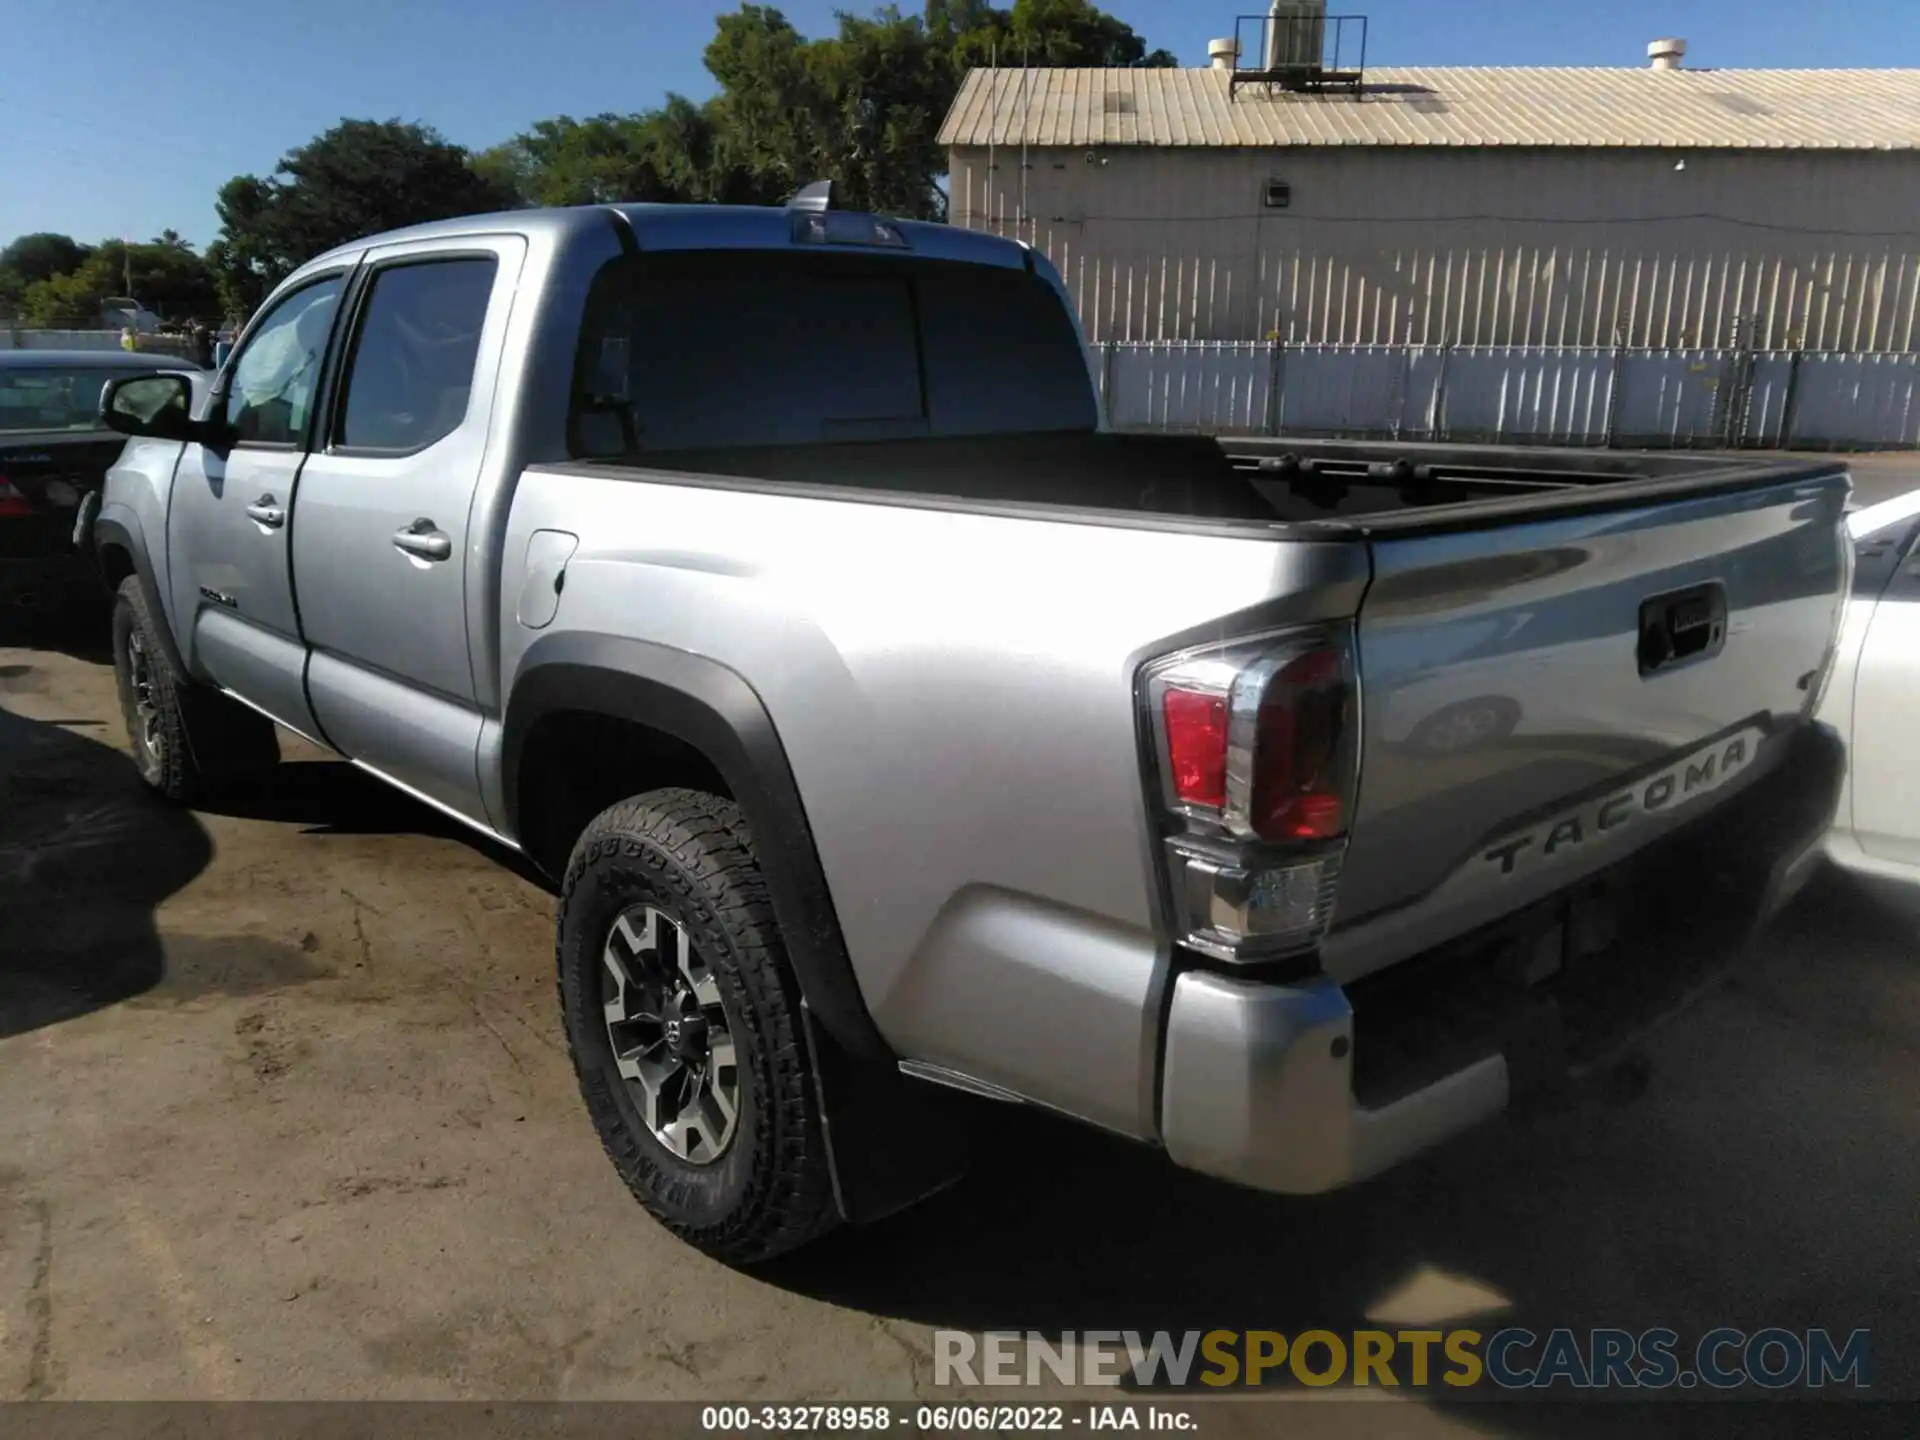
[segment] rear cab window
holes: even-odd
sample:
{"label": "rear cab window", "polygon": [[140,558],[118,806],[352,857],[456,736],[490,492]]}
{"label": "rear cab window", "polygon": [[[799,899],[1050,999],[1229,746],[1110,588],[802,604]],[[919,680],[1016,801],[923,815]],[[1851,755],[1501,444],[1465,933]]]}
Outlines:
{"label": "rear cab window", "polygon": [[613,262],[599,275],[588,297],[576,370],[569,440],[576,458],[611,459],[647,452],[1092,430],[1097,424],[1083,349],[1070,316],[1050,285],[1022,270],[910,258],[775,251],[649,253]]}

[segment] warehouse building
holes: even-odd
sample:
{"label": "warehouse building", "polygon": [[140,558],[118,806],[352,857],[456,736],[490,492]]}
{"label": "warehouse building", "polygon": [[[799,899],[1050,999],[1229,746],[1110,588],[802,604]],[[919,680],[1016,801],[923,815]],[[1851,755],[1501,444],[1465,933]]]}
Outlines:
{"label": "warehouse building", "polygon": [[1902,352],[1920,348],[1920,71],[1720,71],[1689,66],[1683,41],[1657,41],[1644,68],[1391,68],[1288,62],[1257,24],[1255,36],[1214,42],[1212,65],[1191,69],[977,69],[967,78],[940,135],[949,152],[951,221],[1031,241],[1054,261],[1072,290],[1090,341],[1272,341],[1287,345],[1544,346]]}

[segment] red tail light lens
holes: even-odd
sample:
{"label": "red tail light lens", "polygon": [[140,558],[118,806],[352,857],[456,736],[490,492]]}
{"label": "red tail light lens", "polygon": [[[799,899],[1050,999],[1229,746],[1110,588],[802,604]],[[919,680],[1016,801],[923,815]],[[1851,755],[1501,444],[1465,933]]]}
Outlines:
{"label": "red tail light lens", "polygon": [[1219,811],[1226,803],[1229,726],[1228,697],[1169,686],[1164,692],[1162,706],[1170,783],[1177,803]]}
{"label": "red tail light lens", "polygon": [[1343,652],[1328,646],[1308,652],[1282,665],[1267,683],[1259,707],[1246,818],[1248,829],[1263,839],[1280,843],[1332,839],[1346,833],[1353,776],[1352,695]]}
{"label": "red tail light lens", "polygon": [[1318,945],[1333,922],[1358,776],[1358,690],[1352,627],[1319,626],[1182,652],[1154,664],[1145,673],[1143,699],[1155,765],[1165,861],[1165,903],[1172,933],[1187,948],[1233,964],[1303,954]]}
{"label": "red tail light lens", "polygon": [[6,480],[0,478],[0,517],[17,516],[25,516],[34,512],[31,502]]}
{"label": "red tail light lens", "polygon": [[1148,676],[1166,801],[1174,811],[1220,827],[1231,835],[1281,844],[1336,840],[1346,833],[1356,778],[1355,694],[1350,637],[1316,629],[1192,652],[1166,661]]}

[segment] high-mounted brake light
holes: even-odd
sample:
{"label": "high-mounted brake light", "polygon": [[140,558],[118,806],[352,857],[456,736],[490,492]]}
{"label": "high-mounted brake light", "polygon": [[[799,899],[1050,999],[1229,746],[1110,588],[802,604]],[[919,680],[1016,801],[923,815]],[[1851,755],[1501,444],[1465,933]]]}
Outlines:
{"label": "high-mounted brake light", "polygon": [[797,210],[792,213],[791,233],[794,243],[908,249],[908,243],[900,227],[892,221],[869,215],[852,212]]}
{"label": "high-mounted brake light", "polygon": [[1357,783],[1357,698],[1351,629],[1344,627],[1290,632],[1182,653],[1150,666],[1144,677],[1151,748],[1159,776],[1159,797],[1166,821],[1172,908],[1183,943],[1219,958],[1244,960],[1311,949],[1331,924],[1333,900]]}
{"label": "high-mounted brake light", "polygon": [[905,234],[898,224],[885,218],[867,214],[843,211],[837,208],[833,182],[823,179],[804,186],[791,197],[787,206],[791,219],[791,238],[795,244],[828,244],[896,248],[910,248]]}

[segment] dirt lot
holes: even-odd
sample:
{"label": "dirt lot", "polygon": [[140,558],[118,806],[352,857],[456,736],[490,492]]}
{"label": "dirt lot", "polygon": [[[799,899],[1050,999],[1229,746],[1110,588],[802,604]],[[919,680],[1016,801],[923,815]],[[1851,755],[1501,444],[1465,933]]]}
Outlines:
{"label": "dirt lot", "polygon": [[[1920,922],[1892,901],[1827,881],[1796,906],[1740,980],[1652,1044],[1649,1090],[1501,1123],[1360,1192],[1300,1202],[1260,1197],[1176,1174],[1151,1155],[1020,1112],[990,1112],[992,1148],[965,1184],[915,1211],[752,1277],[729,1272],[668,1239],[624,1193],[585,1122],[558,1031],[550,967],[551,897],[503,857],[341,764],[287,742],[294,763],[227,813],[185,815],[150,800],[125,757],[110,673],[84,633],[31,631],[1,606],[0,833],[0,1397],[454,1397],[911,1398],[930,1386],[930,1328],[1350,1327],[1419,1276],[1432,1320],[1470,1313],[1533,1326],[1872,1328],[1876,1392],[1920,1397],[1920,1296],[1912,1282],[1920,1241]],[[1480,1408],[1474,1430],[1565,1433]],[[1400,1405],[1397,1420],[1424,1433],[1458,1421]]]}

